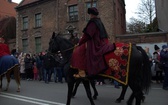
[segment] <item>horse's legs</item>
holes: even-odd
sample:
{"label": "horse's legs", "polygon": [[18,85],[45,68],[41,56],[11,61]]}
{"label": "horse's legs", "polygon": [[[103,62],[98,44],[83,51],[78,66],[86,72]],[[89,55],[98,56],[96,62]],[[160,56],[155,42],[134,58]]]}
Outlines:
{"label": "horse's legs", "polygon": [[144,93],[140,90],[136,92],[135,95],[136,101],[136,105],[141,105],[141,100],[144,101],[142,99],[144,98],[143,94]]}
{"label": "horse's legs", "polygon": [[95,81],[94,80],[90,80],[90,82],[94,92],[93,99],[96,100],[98,95],[98,93],[95,85]]}
{"label": "horse's legs", "polygon": [[124,101],[125,94],[128,87],[128,85],[122,85],[122,91],[119,97],[120,98],[117,98],[115,102],[118,103],[120,103],[123,99]]}
{"label": "horse's legs", "polygon": [[5,91],[8,91],[10,80],[11,80],[10,75],[13,68],[9,70],[6,74],[7,83]]}
{"label": "horse's legs", "polygon": [[76,95],[77,89],[80,83],[81,83],[81,79],[77,79],[79,80],[76,80],[74,89],[72,93],[72,97],[74,97]]}
{"label": "horse's legs", "polygon": [[134,97],[134,92],[132,92],[131,97],[130,95],[128,102],[127,100],[127,105],[132,105],[133,101],[135,96]]}
{"label": "horse's legs", "polygon": [[0,93],[2,89],[2,80],[3,76],[0,76],[0,82],[1,80],[0,89]]}
{"label": "horse's legs", "polygon": [[129,85],[133,92],[128,101],[127,100],[127,105],[132,105],[132,103],[135,97],[136,101],[135,103],[137,103],[134,105],[141,105],[141,101],[144,101],[145,96],[143,96],[143,92],[141,88],[142,87],[137,84],[132,84],[130,85]]}
{"label": "horse's legs", "polygon": [[68,86],[68,90],[67,101],[66,105],[70,105],[72,94],[72,92],[74,87],[74,83],[76,82],[72,81],[71,82],[67,82]]}
{"label": "horse's legs", "polygon": [[88,99],[89,98],[91,105],[95,105],[93,100],[92,97],[90,86],[90,81],[88,80],[84,80],[81,82],[83,82],[87,95]]}
{"label": "horse's legs", "polygon": [[20,92],[20,73],[18,65],[17,67],[16,65],[13,69],[14,73],[14,77],[18,87],[17,90],[17,92]]}

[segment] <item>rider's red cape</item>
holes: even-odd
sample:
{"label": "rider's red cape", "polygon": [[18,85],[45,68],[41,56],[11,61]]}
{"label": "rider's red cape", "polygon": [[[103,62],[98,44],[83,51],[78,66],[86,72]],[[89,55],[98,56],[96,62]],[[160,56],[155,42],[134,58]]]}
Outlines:
{"label": "rider's red cape", "polygon": [[3,43],[1,43],[0,46],[0,57],[4,56],[5,55],[10,55],[10,51],[8,45]]}

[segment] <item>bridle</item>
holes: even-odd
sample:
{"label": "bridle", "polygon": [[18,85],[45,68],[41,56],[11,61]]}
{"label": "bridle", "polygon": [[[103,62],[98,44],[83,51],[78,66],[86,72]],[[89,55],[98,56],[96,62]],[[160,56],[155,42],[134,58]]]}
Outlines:
{"label": "bridle", "polygon": [[64,52],[69,51],[75,48],[75,46],[72,47],[67,49],[66,49],[60,52]]}

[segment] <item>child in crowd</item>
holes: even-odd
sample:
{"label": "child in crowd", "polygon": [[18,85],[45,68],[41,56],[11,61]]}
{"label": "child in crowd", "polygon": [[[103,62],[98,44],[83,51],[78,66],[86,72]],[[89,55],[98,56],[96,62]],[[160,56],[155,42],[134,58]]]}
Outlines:
{"label": "child in crowd", "polygon": [[34,80],[38,80],[38,70],[36,64],[36,62],[34,62],[33,69],[34,76]]}

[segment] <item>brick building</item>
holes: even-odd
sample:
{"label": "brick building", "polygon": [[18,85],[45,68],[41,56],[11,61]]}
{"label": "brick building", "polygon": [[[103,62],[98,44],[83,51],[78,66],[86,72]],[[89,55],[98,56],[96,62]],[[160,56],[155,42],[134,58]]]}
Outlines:
{"label": "brick building", "polygon": [[3,18],[7,17],[12,16],[16,17],[16,12],[14,8],[18,5],[17,3],[13,3],[12,0],[0,0],[0,20]]}
{"label": "brick building", "polygon": [[16,48],[16,43],[15,39],[16,35],[16,13],[15,8],[18,4],[17,3],[13,3],[12,0],[0,0],[0,37],[2,37],[3,36],[7,43],[8,43],[11,50]]}
{"label": "brick building", "polygon": [[[82,34],[82,30],[86,25],[89,19],[87,12],[87,8],[91,6],[91,0],[70,0],[68,3],[67,0],[24,0],[16,7],[17,15],[18,13],[17,20],[17,36],[16,43],[18,52],[19,51],[35,53],[39,52],[44,51],[48,48],[48,43],[53,31],[57,32],[61,32],[64,36],[69,34],[69,29],[73,29],[75,33],[79,35],[79,38]],[[97,7],[99,11],[99,16],[103,22],[108,33],[111,41],[114,41],[117,34],[118,35],[125,34],[126,29],[125,14],[125,1],[123,0],[93,0],[93,6]]]}

